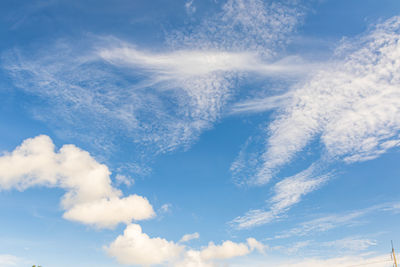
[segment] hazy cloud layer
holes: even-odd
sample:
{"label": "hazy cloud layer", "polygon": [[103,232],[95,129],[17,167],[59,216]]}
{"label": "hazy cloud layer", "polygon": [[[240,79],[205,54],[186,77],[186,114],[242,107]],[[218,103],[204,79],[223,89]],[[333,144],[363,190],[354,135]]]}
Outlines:
{"label": "hazy cloud layer", "polygon": [[383,204],[371,206],[363,209],[355,210],[347,212],[335,214],[330,214],[317,218],[307,221],[301,223],[294,228],[288,229],[281,233],[274,236],[274,238],[290,238],[295,236],[299,237],[312,235],[331,230],[336,228],[343,227],[350,227],[359,225],[366,222],[366,216],[371,215],[378,212],[390,212],[395,213],[399,210],[395,208],[400,204],[398,203],[383,203]]}
{"label": "hazy cloud layer", "polygon": [[317,267],[324,266],[328,267],[347,266],[363,266],[365,265],[373,267],[390,267],[393,265],[393,261],[391,259],[389,253],[388,255],[370,256],[348,256],[333,258],[323,259],[319,258],[315,258],[295,260],[289,263],[285,264],[277,265],[280,267],[287,267],[291,266],[300,267]]}
{"label": "hazy cloud layer", "polygon": [[15,256],[7,254],[0,254],[0,265],[2,266],[9,267],[13,266],[17,266],[22,263],[22,260],[19,258]]}

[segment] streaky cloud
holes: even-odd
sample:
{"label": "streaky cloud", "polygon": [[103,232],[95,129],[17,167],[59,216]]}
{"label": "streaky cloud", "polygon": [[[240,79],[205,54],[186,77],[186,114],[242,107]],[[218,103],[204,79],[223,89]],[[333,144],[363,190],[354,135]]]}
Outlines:
{"label": "streaky cloud", "polygon": [[179,31],[167,33],[166,46],[157,53],[135,48],[134,44],[122,41],[114,37],[97,37],[89,36],[86,41],[74,42],[61,40],[52,45],[42,46],[40,51],[23,53],[23,49],[14,49],[3,54],[2,65],[8,72],[19,89],[29,94],[39,96],[44,103],[41,108],[34,107],[35,118],[50,122],[65,135],[76,136],[81,140],[112,150],[116,131],[125,139],[131,140],[136,150],[141,150],[140,157],[169,152],[181,148],[186,149],[195,141],[203,131],[209,129],[220,119],[230,100],[237,90],[238,72],[256,72],[260,75],[301,75],[304,71],[297,59],[290,57],[282,59],[273,55],[274,51],[286,43],[289,33],[293,32],[304,16],[303,7],[297,4],[264,3],[260,0],[243,1],[239,0],[230,0],[223,4],[219,12],[207,18],[190,31]]}
{"label": "streaky cloud", "polygon": [[[330,162],[341,161],[347,163],[357,162],[374,159],[391,149],[399,146],[400,114],[400,97],[398,89],[400,85],[399,67],[400,63],[399,43],[400,33],[400,17],[394,17],[376,26],[368,33],[353,40],[345,42],[338,47],[335,58],[328,62],[325,67],[311,75],[305,82],[298,83],[291,88],[291,96],[288,100],[282,102],[283,106],[277,107],[277,113],[274,120],[266,129],[266,140],[263,152],[259,155],[257,169],[253,176],[248,178],[251,184],[264,184],[277,175],[282,167],[296,159],[297,154],[302,151],[315,137],[323,145],[322,156],[323,160]],[[263,110],[271,108],[271,101],[265,101],[265,108],[262,107],[263,100],[253,102],[255,108],[251,109],[248,104],[238,105],[238,110]],[[240,164],[235,162],[234,166],[246,166],[245,162]],[[240,174],[241,169],[235,168],[235,173]]]}
{"label": "streaky cloud", "polygon": [[256,113],[260,113],[280,108],[286,105],[289,100],[291,96],[291,92],[286,92],[286,93],[279,95],[268,96],[263,98],[258,98],[247,100],[234,104],[231,109],[230,114]]}
{"label": "streaky cloud", "polygon": [[294,205],[300,202],[303,196],[306,195],[319,188],[330,179],[333,175],[332,173],[320,174],[321,171],[319,166],[315,163],[305,170],[295,175],[283,179],[273,187],[274,194],[268,201],[270,208],[267,210],[258,209],[249,211],[243,216],[238,217],[229,223],[237,229],[249,228],[268,223],[280,217]]}
{"label": "streaky cloud", "polygon": [[307,221],[301,223],[297,226],[279,234],[273,237],[277,239],[294,237],[315,235],[315,234],[328,231],[336,228],[343,227],[349,227],[356,226],[360,224],[365,221],[365,217],[372,214],[380,212],[396,212],[396,208],[400,203],[383,203],[381,204],[375,205],[366,208],[339,213],[330,214],[322,216],[318,218]]}

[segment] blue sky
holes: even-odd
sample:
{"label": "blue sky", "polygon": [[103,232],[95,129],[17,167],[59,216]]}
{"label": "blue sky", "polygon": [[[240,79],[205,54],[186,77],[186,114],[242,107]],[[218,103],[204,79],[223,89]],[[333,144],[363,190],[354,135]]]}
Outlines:
{"label": "blue sky", "polygon": [[303,267],[326,266],[391,266],[390,240],[399,248],[400,200],[399,196],[400,92],[400,2],[393,0],[359,0],[271,1],[251,0],[127,1],[69,1],[59,0],[21,1],[3,0],[0,4],[0,134],[0,266],[11,266],[150,266],[206,267],[221,266],[292,266]]}

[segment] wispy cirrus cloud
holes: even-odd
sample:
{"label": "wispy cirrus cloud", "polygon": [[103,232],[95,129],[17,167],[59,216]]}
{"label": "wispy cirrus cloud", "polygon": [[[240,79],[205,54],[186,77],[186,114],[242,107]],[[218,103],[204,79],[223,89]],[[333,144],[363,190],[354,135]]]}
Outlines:
{"label": "wispy cirrus cloud", "polygon": [[373,246],[377,245],[377,244],[376,240],[369,239],[357,237],[349,237],[341,239],[332,241],[325,242],[321,244],[322,246],[334,248],[335,250],[350,251],[362,251],[367,249]]}
{"label": "wispy cirrus cloud", "polygon": [[114,39],[116,47],[99,49],[98,53],[101,58],[113,64],[133,68],[146,70],[151,75],[155,77],[153,84],[160,83],[164,81],[176,81],[175,87],[181,87],[180,82],[188,78],[202,77],[217,72],[221,73],[250,72],[256,73],[263,76],[273,76],[280,75],[284,76],[297,75],[308,73],[313,65],[304,61],[300,57],[292,56],[274,61],[263,61],[256,52],[245,51],[243,52],[233,52],[222,50],[179,50],[166,53],[152,53],[141,51],[130,45],[121,41],[116,44]]}
{"label": "wispy cirrus cloud", "polygon": [[244,215],[234,219],[230,224],[239,229],[248,228],[267,223],[278,218],[287,211],[294,205],[300,202],[303,196],[317,189],[329,180],[332,174],[320,175],[317,165],[311,165],[309,168],[293,176],[285,178],[276,184],[273,188],[274,195],[267,201],[270,207],[268,210],[251,210]]}
{"label": "wispy cirrus cloud", "polygon": [[203,21],[198,25],[188,30],[181,30],[175,31],[169,34],[167,39],[170,46],[179,49],[190,47],[197,50],[244,51],[253,51],[263,56],[270,57],[275,55],[277,50],[281,50],[290,40],[290,34],[294,32],[299,24],[301,24],[305,16],[306,7],[299,1],[286,1],[285,3],[272,1],[268,2],[256,0],[229,0],[221,7],[221,11]]}
{"label": "wispy cirrus cloud", "polygon": [[[266,3],[259,0],[244,1],[240,0],[228,0],[216,14],[210,16],[189,31],[184,30],[167,33],[166,46],[157,53],[137,48],[132,44],[113,38],[92,38],[79,44],[61,40],[56,45],[44,47],[37,53],[23,53],[20,49],[3,54],[3,67],[8,70],[16,86],[28,93],[41,97],[45,105],[40,108],[34,106],[36,117],[48,121],[62,129],[64,134],[77,135],[88,143],[100,144],[104,147],[112,147],[115,132],[121,134],[123,138],[132,140],[141,157],[162,153],[189,146],[197,139],[201,132],[212,127],[224,111],[229,100],[237,89],[237,74],[244,72],[255,72],[261,75],[297,75],[304,71],[297,59],[289,57],[283,60],[273,56],[275,50],[286,42],[289,33],[293,32],[304,16],[303,7],[297,4]],[[66,130],[74,128],[74,132]]]}
{"label": "wispy cirrus cloud", "polygon": [[[400,96],[398,90],[400,83],[399,69],[400,63],[399,43],[400,33],[400,17],[394,17],[378,25],[368,33],[358,38],[343,43],[337,50],[338,56],[304,82],[294,85],[289,99],[282,95],[282,106],[278,108],[276,118],[268,127],[265,148],[260,157],[257,170],[249,182],[257,184],[265,184],[279,172],[280,168],[294,160],[297,154],[305,148],[314,138],[318,139],[323,146],[323,156],[325,161],[340,160],[348,163],[373,159],[393,148],[399,146],[399,139],[400,121],[399,111]],[[246,102],[236,105],[236,111],[263,110],[262,103],[266,104],[265,110],[274,107],[274,98],[269,101],[254,100],[249,103],[260,103],[253,108],[249,108]]]}
{"label": "wispy cirrus cloud", "polygon": [[376,205],[362,209],[350,211],[342,213],[332,214],[327,215],[314,219],[300,223],[299,225],[293,228],[287,230],[279,234],[274,237],[276,239],[305,236],[313,235],[319,233],[328,231],[336,228],[343,227],[350,227],[355,226],[361,224],[365,222],[365,217],[372,214],[379,212],[396,212],[395,208],[400,204],[398,203],[385,203]]}
{"label": "wispy cirrus cloud", "polygon": [[[323,254],[327,256],[334,256],[354,254],[358,252],[370,252],[372,247],[377,246],[377,241],[366,237],[358,236],[347,236],[347,237],[340,239],[329,241],[320,242],[312,240],[299,241],[289,245],[283,246],[277,246],[271,247],[272,250],[276,250],[285,251],[288,255],[301,254],[313,255],[318,254]],[[328,253],[327,248],[330,248]]]}
{"label": "wispy cirrus cloud", "polygon": [[[375,26],[370,32],[351,41],[346,41],[338,47],[335,58],[320,70],[312,74],[305,81],[293,85],[288,93],[270,98],[249,100],[235,105],[232,113],[247,112],[260,112],[273,108],[278,109],[274,119],[265,130],[265,138],[260,141],[250,139],[231,166],[231,170],[237,182],[259,185],[265,184],[278,175],[282,167],[288,164],[313,141],[318,141],[322,145],[320,162],[325,166],[337,161],[347,163],[357,162],[374,159],[387,151],[400,145],[400,94],[398,89],[400,85],[400,17],[394,17]],[[276,218],[275,211],[286,211],[290,205],[277,210],[274,196],[270,201],[272,211],[252,210],[243,216],[237,218],[233,221],[241,228],[267,223]],[[306,189],[315,179],[311,178],[300,181],[299,188]],[[274,189],[285,185],[279,182]],[[304,190],[303,195],[313,190]],[[308,172],[300,172],[300,176]]]}
{"label": "wispy cirrus cloud", "polygon": [[288,101],[290,101],[291,96],[291,92],[288,92],[280,95],[269,96],[262,98],[251,99],[234,104],[231,109],[231,114],[256,113],[259,113],[272,110],[278,109],[286,105]]}

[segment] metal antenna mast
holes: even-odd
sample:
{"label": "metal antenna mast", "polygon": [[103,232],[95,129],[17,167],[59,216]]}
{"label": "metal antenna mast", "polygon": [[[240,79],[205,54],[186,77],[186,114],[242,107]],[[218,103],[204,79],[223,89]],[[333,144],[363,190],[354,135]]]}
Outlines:
{"label": "metal antenna mast", "polygon": [[392,249],[392,254],[394,262],[394,266],[397,267],[398,267],[397,263],[394,249],[393,245],[393,241],[391,241]]}

